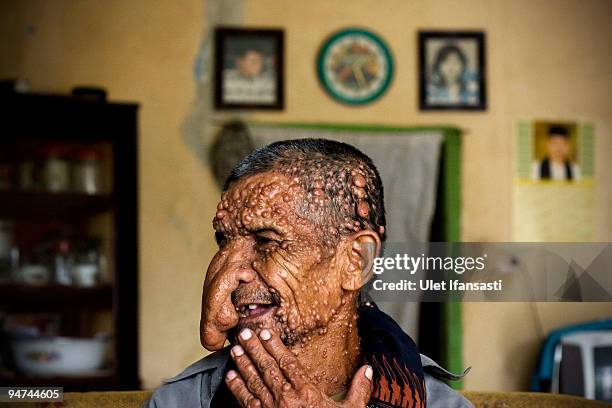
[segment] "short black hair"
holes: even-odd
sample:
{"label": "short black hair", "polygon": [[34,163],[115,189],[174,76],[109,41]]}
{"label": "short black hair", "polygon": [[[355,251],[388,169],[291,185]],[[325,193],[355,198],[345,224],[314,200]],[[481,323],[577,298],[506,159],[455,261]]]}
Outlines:
{"label": "short black hair", "polygon": [[548,136],[551,137],[560,137],[568,139],[569,137],[569,133],[567,127],[562,125],[551,125],[548,130]]}
{"label": "short black hair", "polygon": [[[329,200],[322,214],[304,214],[310,219],[323,225],[332,227],[341,233],[357,229],[372,229],[384,240],[386,226],[383,184],[377,169],[371,159],[359,150],[349,144],[325,139],[296,139],[276,142],[258,149],[243,159],[231,172],[224,185],[224,192],[236,181],[273,170],[290,178],[297,178],[307,195],[317,189],[323,190]],[[366,217],[360,217],[357,208],[364,201],[368,210]],[[355,177],[365,181],[363,188],[355,189]]]}

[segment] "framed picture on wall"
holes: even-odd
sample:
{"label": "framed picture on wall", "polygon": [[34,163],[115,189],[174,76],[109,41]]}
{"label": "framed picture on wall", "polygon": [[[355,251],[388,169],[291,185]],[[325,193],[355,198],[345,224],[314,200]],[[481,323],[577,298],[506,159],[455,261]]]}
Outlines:
{"label": "framed picture on wall", "polygon": [[317,60],[317,70],[321,86],[334,99],[348,105],[363,105],[377,101],[388,89],[393,79],[393,59],[390,49],[382,38],[371,31],[361,28],[351,27],[337,31],[328,37],[320,48]]}
{"label": "framed picture on wall", "polygon": [[419,53],[419,102],[421,110],[485,110],[487,106],[486,77],[485,32],[469,31],[422,31],[418,33]]}
{"label": "framed picture on wall", "polygon": [[284,32],[279,29],[251,29],[228,27],[218,27],[215,31],[215,87],[214,91],[215,105],[216,109],[261,109],[282,110],[284,106],[284,73],[283,69],[284,49]]}

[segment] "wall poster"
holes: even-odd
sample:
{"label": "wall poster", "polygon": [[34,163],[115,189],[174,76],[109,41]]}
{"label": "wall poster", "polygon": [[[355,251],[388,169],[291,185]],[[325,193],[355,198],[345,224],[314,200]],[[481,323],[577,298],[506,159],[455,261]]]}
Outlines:
{"label": "wall poster", "polygon": [[532,121],[519,121],[517,128],[513,220],[513,240],[520,242],[588,242],[595,240],[594,139],[594,130],[591,124],[568,120],[562,121],[534,120]]}

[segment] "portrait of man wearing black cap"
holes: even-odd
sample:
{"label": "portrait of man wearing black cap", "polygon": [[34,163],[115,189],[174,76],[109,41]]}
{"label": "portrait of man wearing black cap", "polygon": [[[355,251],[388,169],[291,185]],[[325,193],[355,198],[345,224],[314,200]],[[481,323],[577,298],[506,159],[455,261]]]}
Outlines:
{"label": "portrait of man wearing black cap", "polygon": [[567,127],[562,125],[550,125],[546,136],[547,138],[545,148],[546,154],[541,160],[537,161],[532,164],[532,179],[546,181],[574,181],[579,180],[581,176],[579,166],[571,160],[572,145],[570,139],[570,133]]}

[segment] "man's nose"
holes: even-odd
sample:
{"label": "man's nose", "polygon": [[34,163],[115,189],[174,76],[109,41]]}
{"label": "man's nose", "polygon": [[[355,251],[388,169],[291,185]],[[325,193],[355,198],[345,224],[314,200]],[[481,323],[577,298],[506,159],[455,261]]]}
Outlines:
{"label": "man's nose", "polygon": [[229,255],[223,268],[225,273],[233,274],[233,278],[238,284],[243,283],[249,283],[257,279],[257,274],[252,265],[254,258],[251,249],[245,242],[236,242],[231,246]]}
{"label": "man's nose", "polygon": [[257,274],[251,266],[247,264],[242,263],[236,266],[235,274],[235,278],[238,282],[238,284],[245,283],[249,283],[257,279]]}

